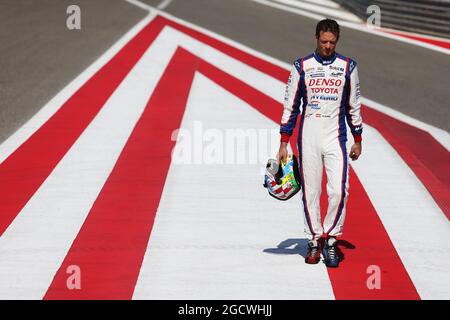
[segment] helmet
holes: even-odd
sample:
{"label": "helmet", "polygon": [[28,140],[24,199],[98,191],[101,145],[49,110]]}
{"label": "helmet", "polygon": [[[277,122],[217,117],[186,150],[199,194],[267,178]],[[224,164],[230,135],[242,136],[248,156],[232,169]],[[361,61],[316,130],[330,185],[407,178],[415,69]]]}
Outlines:
{"label": "helmet", "polygon": [[288,155],[286,162],[279,165],[278,161],[274,159],[269,159],[266,166],[264,181],[264,187],[266,187],[271,196],[279,200],[288,200],[293,196],[301,189],[300,178],[297,159],[295,155]]}

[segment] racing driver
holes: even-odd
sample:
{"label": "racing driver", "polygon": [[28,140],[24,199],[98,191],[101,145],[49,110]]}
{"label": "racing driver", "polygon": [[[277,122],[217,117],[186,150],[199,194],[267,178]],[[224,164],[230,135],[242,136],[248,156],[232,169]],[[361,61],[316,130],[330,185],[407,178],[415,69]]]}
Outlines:
{"label": "racing driver", "polygon": [[[277,159],[285,161],[288,154],[287,146],[300,114],[298,140],[300,180],[301,180],[305,230],[308,240],[308,252],[304,262],[311,264],[319,263],[322,253],[326,267],[339,267],[340,258],[336,238],[342,235],[346,212],[346,204],[348,196],[349,177],[348,172],[348,157],[356,161],[361,154],[362,128],[362,120],[360,112],[360,89],[357,65],[355,61],[334,51],[339,38],[339,26],[335,20],[326,19],[319,22],[316,27],[317,48],[314,52],[294,62],[286,88],[283,113],[280,127],[281,141]],[[325,168],[327,180],[328,209],[322,225],[320,211],[320,199],[323,168]],[[346,120],[353,137],[354,142],[348,154],[346,149],[347,133]]]}

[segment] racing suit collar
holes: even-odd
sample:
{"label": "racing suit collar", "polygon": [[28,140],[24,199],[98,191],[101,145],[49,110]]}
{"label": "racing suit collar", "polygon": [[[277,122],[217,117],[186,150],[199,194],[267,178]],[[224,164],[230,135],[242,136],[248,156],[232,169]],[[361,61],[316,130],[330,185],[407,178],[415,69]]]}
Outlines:
{"label": "racing suit collar", "polygon": [[333,56],[325,58],[322,58],[322,56],[319,56],[321,55],[316,52],[318,51],[314,51],[313,55],[316,60],[317,61],[323,65],[328,65],[332,63],[333,63],[336,58],[336,52],[334,52]]}

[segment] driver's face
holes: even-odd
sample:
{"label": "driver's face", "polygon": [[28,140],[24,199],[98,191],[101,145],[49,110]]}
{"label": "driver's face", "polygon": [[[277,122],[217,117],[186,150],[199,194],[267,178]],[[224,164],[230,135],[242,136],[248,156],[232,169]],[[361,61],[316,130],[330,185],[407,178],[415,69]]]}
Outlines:
{"label": "driver's face", "polygon": [[319,54],[323,57],[329,57],[333,55],[335,51],[337,40],[336,36],[332,33],[327,31],[326,32],[320,31],[320,35],[317,39],[317,50]]}

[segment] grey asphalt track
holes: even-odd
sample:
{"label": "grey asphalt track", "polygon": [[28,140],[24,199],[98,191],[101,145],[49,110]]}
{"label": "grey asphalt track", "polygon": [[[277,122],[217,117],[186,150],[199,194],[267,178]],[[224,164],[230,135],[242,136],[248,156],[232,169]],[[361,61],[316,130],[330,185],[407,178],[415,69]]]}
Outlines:
{"label": "grey asphalt track", "polygon": [[[0,127],[0,143],[8,137],[45,105],[48,101],[107,50],[125,33],[148,13],[122,0],[0,0]],[[67,16],[66,9],[70,4],[77,4],[81,10],[81,30],[69,30],[66,25]]]}
{"label": "grey asphalt track", "polygon": [[[128,30],[149,12],[122,0],[38,0],[0,0],[0,64],[2,68],[0,75],[0,142],[2,142],[38,111],[50,99],[94,61]],[[427,49],[342,27],[338,51],[357,60],[359,64],[362,92],[365,97],[379,102],[432,125],[450,131],[450,94],[449,90],[450,56]],[[310,53],[315,47],[314,30],[316,21],[308,18],[246,0],[173,0],[164,11],[175,16],[216,32],[288,63],[299,57]],[[66,7],[71,4],[78,4],[81,9],[82,29],[77,31],[66,29]],[[163,0],[143,0],[154,7]]]}

